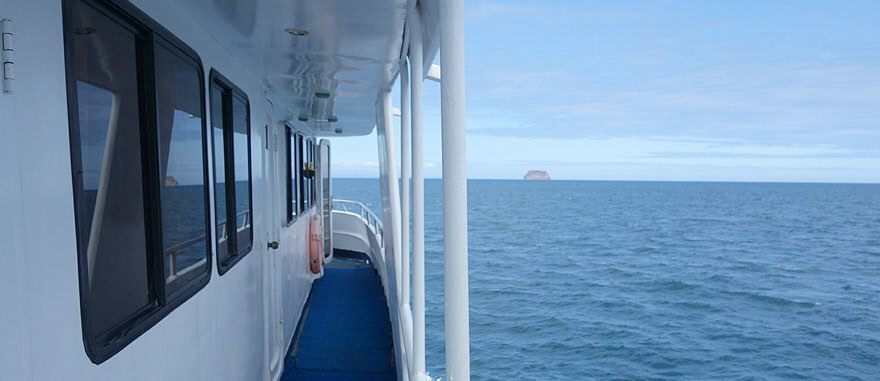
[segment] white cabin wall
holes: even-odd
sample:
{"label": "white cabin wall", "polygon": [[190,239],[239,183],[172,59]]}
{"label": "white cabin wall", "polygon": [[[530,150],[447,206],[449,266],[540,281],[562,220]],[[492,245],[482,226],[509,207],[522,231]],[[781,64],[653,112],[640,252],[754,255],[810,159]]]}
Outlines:
{"label": "white cabin wall", "polygon": [[[138,0],[133,3],[196,51],[203,61],[206,86],[212,66],[247,93],[250,101],[254,228],[253,250],[221,277],[214,262],[208,285],[102,365],[94,365],[85,354],[82,336],[71,174],[61,10],[61,1],[0,0],[0,16],[14,19],[16,35],[16,94],[0,96],[0,170],[4,179],[0,184],[0,211],[5,227],[0,232],[5,247],[0,259],[0,285],[8,292],[0,293],[3,311],[0,321],[0,364],[4,378],[19,380],[81,379],[100,380],[210,379],[215,380],[252,380],[266,377],[265,315],[264,272],[269,255],[283,256],[283,283],[284,351],[291,338],[312,280],[308,273],[307,218],[301,216],[291,226],[280,229],[280,250],[269,251],[265,237],[271,236],[264,214],[266,205],[285,206],[282,200],[265,200],[263,162],[266,89],[260,77],[236,62],[222,44],[194,23],[174,2],[166,0]],[[210,168],[214,164],[209,140],[208,159]],[[283,114],[283,105],[275,104],[275,115]],[[280,162],[275,172],[286,167]]]}
{"label": "white cabin wall", "polygon": [[[25,274],[27,258],[21,237],[22,229],[21,219],[25,214],[21,200],[24,176],[19,160],[18,130],[14,128],[15,122],[14,95],[4,93],[0,83],[0,174],[3,178],[0,182],[0,217],[3,221],[0,231],[0,242],[4,243],[0,258],[0,282],[6,290],[0,294],[0,303],[4,311],[0,314],[0,340],[9,344],[0,346],[0,365],[5,377],[12,379],[23,379],[28,372],[30,361],[30,352],[24,349],[28,348],[27,317],[26,278]],[[11,4],[4,0],[0,0],[0,19],[13,17]]]}
{"label": "white cabin wall", "polygon": [[[11,379],[38,379],[45,368],[41,358],[50,356],[59,358],[55,366],[71,369],[76,361],[67,352],[77,351],[87,361],[83,347],[80,325],[77,261],[73,223],[73,204],[67,119],[66,93],[61,35],[61,3],[38,1],[4,1],[2,18],[11,18],[14,24],[16,59],[16,90],[13,95],[1,94],[4,109],[11,106],[14,111],[2,117],[4,138],[11,137],[2,151],[3,173],[3,190],[0,196],[3,211],[4,231],[12,236],[2,255],[3,267],[11,263],[12,278],[2,277],[3,289],[10,290],[13,305],[4,304],[4,316],[9,309],[14,326],[4,328],[2,356],[9,356],[21,362],[12,365],[13,375],[3,374]],[[7,330],[19,342],[5,343]]]}

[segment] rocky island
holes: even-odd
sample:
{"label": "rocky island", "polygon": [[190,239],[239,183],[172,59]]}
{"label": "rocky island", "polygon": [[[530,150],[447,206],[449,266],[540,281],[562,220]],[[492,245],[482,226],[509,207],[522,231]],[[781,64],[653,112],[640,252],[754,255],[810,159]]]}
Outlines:
{"label": "rocky island", "polygon": [[525,180],[550,180],[550,176],[548,172],[547,171],[539,170],[530,170],[525,174],[524,179]]}

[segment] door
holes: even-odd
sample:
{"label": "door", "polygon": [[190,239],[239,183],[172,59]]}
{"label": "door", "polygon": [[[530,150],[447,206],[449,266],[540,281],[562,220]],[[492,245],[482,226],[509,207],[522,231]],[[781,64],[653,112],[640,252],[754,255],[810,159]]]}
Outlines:
{"label": "door", "polygon": [[321,206],[323,233],[323,245],[325,249],[325,263],[331,261],[333,256],[332,235],[332,186],[330,168],[330,142],[326,139],[322,139],[319,145],[318,170],[319,180],[318,184],[321,201]]}
{"label": "door", "polygon": [[280,211],[284,206],[279,188],[285,184],[278,179],[282,178],[281,152],[278,148],[278,129],[274,122],[274,108],[272,102],[267,99],[263,127],[262,161],[263,165],[264,192],[263,196],[264,224],[267,228],[264,246],[268,242],[267,256],[264,260],[264,285],[265,337],[269,378],[277,380],[282,369],[283,351],[283,341],[281,293],[282,277],[280,273],[281,265],[281,251],[271,247],[280,241],[281,219],[283,215]]}

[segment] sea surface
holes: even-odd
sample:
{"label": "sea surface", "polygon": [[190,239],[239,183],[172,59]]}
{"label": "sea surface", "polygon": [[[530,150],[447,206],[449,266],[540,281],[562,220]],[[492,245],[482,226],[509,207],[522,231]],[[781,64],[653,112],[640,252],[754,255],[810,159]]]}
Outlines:
{"label": "sea surface", "polygon": [[[760,380],[765,379],[880,380],[880,185],[824,184],[470,180],[468,184],[471,369],[473,380],[708,379]],[[426,185],[426,242],[427,366],[431,376],[444,378],[442,198],[440,180],[427,180]],[[333,197],[362,201],[380,213],[378,180],[369,179],[333,179]]]}

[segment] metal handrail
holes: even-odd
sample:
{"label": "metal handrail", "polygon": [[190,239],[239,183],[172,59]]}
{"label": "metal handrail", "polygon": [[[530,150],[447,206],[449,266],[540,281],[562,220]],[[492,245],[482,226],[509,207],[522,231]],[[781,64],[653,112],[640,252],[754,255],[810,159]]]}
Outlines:
{"label": "metal handrail", "polygon": [[[171,274],[168,276],[167,283],[178,277],[196,268],[199,263],[204,260],[201,260],[195,264],[179,271],[176,269],[177,257],[184,249],[199,243],[206,239],[205,234],[188,240],[178,244],[166,250],[165,255],[169,257],[169,263]],[[250,210],[246,210],[236,214],[236,220],[238,217],[245,216],[240,226],[237,228],[237,232],[247,228],[249,224]],[[220,239],[227,238],[226,221],[224,221],[217,223],[222,227]]]}
{"label": "metal handrail", "polygon": [[176,267],[177,263],[177,256],[186,248],[199,243],[205,240],[207,236],[203,235],[202,236],[196,237],[176,245],[165,251],[165,255],[169,257],[170,274],[166,282],[170,282],[181,275],[192,270],[198,266],[191,266],[178,272]]}
{"label": "metal handrail", "polygon": [[[240,231],[248,226],[248,220],[250,216],[250,210],[246,210],[241,212],[236,215],[236,219],[241,216],[244,216],[241,226],[237,227],[237,231]],[[221,238],[227,238],[227,231],[226,227],[227,221],[225,220],[218,223],[222,228],[221,233]]]}
{"label": "metal handrail", "polygon": [[[375,213],[362,203],[357,201],[338,199],[332,199],[332,204],[338,204],[341,208],[343,212],[358,216],[363,220],[376,236],[380,247],[384,246],[382,238],[384,234],[384,229],[381,221]],[[336,208],[331,208],[337,210]]]}

